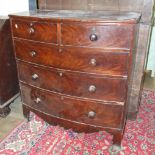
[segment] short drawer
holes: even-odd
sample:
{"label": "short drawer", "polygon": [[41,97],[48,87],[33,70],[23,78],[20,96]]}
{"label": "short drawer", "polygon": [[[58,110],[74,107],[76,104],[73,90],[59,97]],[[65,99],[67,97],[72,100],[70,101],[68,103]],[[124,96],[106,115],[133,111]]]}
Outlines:
{"label": "short drawer", "polygon": [[101,76],[97,76],[88,74],[71,72],[70,71],[60,70],[52,68],[48,69],[44,67],[39,67],[35,66],[25,63],[18,62],[19,78],[22,81],[27,83],[28,84],[32,85],[46,89],[53,91],[58,92],[69,95],[74,96],[89,98],[97,100],[107,100],[123,102],[125,101],[126,95],[127,79],[125,78],[112,78]]}
{"label": "short drawer", "polygon": [[119,128],[121,125],[123,117],[123,112],[124,106],[122,105],[117,105],[114,103],[112,104],[109,102],[104,103],[100,102],[95,102],[87,100],[80,100],[76,98],[58,95],[58,94],[40,90],[26,85],[20,84],[21,85],[21,89],[22,99],[23,103],[37,110],[50,115],[61,118],[78,122],[83,123],[90,124],[98,126],[104,126],[116,128]]}
{"label": "short drawer", "polygon": [[48,66],[70,70],[72,70],[84,72],[101,74],[112,75],[116,75],[118,76],[123,75],[127,75],[129,54],[127,51],[119,50],[104,50],[98,49],[71,47],[64,47],[58,48],[57,46],[44,44],[42,43],[37,43],[30,41],[16,40],[15,38],[14,42],[16,53],[17,58],[22,60]]}
{"label": "short drawer", "polygon": [[53,23],[42,22],[28,21],[17,20],[13,19],[12,22],[12,27],[13,37],[17,37],[20,38],[33,40],[38,41],[50,43],[57,43],[57,25]]}
{"label": "short drawer", "polygon": [[131,24],[121,25],[113,23],[114,24],[96,25],[94,23],[94,25],[76,24],[72,24],[68,23],[70,24],[62,24],[61,27],[61,35],[62,45],[84,46],[96,47],[113,48],[126,48],[130,49],[132,45],[133,39],[133,34],[134,26]]}

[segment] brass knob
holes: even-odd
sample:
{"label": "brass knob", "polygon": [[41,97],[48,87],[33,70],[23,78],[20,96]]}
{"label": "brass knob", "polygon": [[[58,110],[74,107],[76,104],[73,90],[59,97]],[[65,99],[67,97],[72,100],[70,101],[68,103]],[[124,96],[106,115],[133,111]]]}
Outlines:
{"label": "brass knob", "polygon": [[38,79],[40,77],[36,74],[33,74],[32,77],[33,82],[34,81]]}
{"label": "brass knob", "polygon": [[37,97],[34,101],[34,102],[38,104],[39,103],[41,102],[41,99]]}
{"label": "brass knob", "polygon": [[90,38],[91,41],[97,41],[98,39],[98,38],[96,34],[91,34],[89,38]]}
{"label": "brass knob", "polygon": [[33,35],[35,31],[34,28],[32,28],[32,27],[28,29],[28,31],[31,36],[32,33]]}
{"label": "brass knob", "polygon": [[30,53],[31,57],[35,57],[37,53],[35,51],[31,51]]}
{"label": "brass knob", "polygon": [[88,114],[89,119],[90,118],[94,118],[96,114],[94,111],[89,111]]}
{"label": "brass knob", "polygon": [[60,72],[58,73],[61,78],[63,75],[63,74],[64,73]]}
{"label": "brass knob", "polygon": [[18,29],[18,24],[15,24],[15,28]]}
{"label": "brass knob", "polygon": [[92,58],[90,61],[90,63],[92,66],[96,66],[97,62],[96,59]]}
{"label": "brass knob", "polygon": [[96,87],[93,85],[89,86],[89,90],[88,88],[89,92],[95,92],[96,91]]}

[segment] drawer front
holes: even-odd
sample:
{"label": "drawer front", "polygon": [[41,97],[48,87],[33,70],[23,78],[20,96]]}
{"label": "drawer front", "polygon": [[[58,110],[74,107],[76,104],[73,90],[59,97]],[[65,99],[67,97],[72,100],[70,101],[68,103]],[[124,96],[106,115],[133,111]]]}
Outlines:
{"label": "drawer front", "polygon": [[122,78],[108,78],[101,76],[94,76],[89,74],[85,74],[66,71],[62,70],[52,69],[48,69],[30,65],[23,63],[18,62],[19,76],[20,80],[32,85],[46,89],[53,91],[59,92],[65,94],[75,96],[88,98],[102,100],[110,100],[115,101],[124,102],[126,97],[126,88],[127,80]]}
{"label": "drawer front", "polygon": [[57,43],[57,25],[55,24],[43,22],[24,21],[16,20],[12,20],[12,28],[13,36],[16,37],[38,41],[40,41],[50,43]]}
{"label": "drawer front", "polygon": [[47,91],[42,91],[38,89],[21,84],[21,92],[24,105],[25,104],[45,113],[50,114],[53,116],[66,119],[75,121],[83,123],[96,125],[98,126],[102,126],[102,125],[110,127],[118,128],[122,125],[121,124],[123,113],[123,106],[119,105],[113,105],[109,103],[104,104],[86,100],[80,100],[75,98],[71,98],[53,93],[45,92]]}
{"label": "drawer front", "polygon": [[46,45],[42,43],[36,43],[29,41],[18,40],[14,40],[14,42],[16,53],[17,58],[20,59],[30,62],[31,62],[44,65],[51,66],[58,68],[63,68],[63,69],[79,71],[91,73],[103,74],[112,75],[127,75],[128,65],[128,59],[129,55],[127,52],[119,50],[105,50],[97,49],[79,48],[75,47],[75,48],[70,47],[66,48],[67,47],[62,47],[59,50],[57,46],[47,45]]}
{"label": "drawer front", "polygon": [[123,25],[116,24],[110,25],[111,24],[106,25],[94,26],[82,24],[62,24],[61,31],[62,32],[61,35],[62,44],[65,45],[84,46],[96,47],[115,48],[131,48],[131,46],[133,38],[133,25],[129,24]]}
{"label": "drawer front", "polygon": [[19,76],[19,80],[20,80],[27,83],[28,84],[45,89],[46,89],[57,92],[62,93],[61,79],[58,71],[53,69],[48,70],[43,68],[34,66],[29,64],[23,63],[17,61],[18,72]]}

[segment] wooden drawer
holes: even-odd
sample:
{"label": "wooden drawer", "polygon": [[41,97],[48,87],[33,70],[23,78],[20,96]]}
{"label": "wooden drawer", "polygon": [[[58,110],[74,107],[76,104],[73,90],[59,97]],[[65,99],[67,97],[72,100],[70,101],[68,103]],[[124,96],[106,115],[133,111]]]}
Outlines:
{"label": "wooden drawer", "polygon": [[52,116],[70,120],[82,123],[90,124],[100,126],[104,125],[105,126],[116,128],[119,128],[121,125],[123,115],[123,111],[124,107],[121,105],[112,104],[107,102],[106,103],[96,102],[85,100],[80,100],[76,98],[72,98],[65,96],[63,96],[53,93],[34,88],[35,87],[30,87],[26,85],[20,84],[21,86],[21,92],[24,105],[25,104],[44,113],[52,115]]}
{"label": "wooden drawer", "polygon": [[57,46],[49,45],[41,43],[36,43],[31,41],[15,40],[14,41],[14,42],[16,53],[17,58],[23,60],[43,65],[52,66],[52,67],[61,68],[69,70],[81,71],[84,72],[101,74],[114,75],[127,75],[128,65],[128,60],[129,54],[127,51],[119,50],[104,50],[98,49],[71,47],[61,47],[59,50]]}
{"label": "wooden drawer", "polygon": [[49,69],[41,67],[34,66],[29,64],[18,62],[19,78],[22,81],[32,85],[46,89],[53,91],[58,92],[69,95],[81,97],[94,99],[97,100],[109,100],[113,101],[124,102],[126,97],[126,92],[127,80],[122,78],[109,78],[101,76],[97,76],[88,74],[71,72],[63,70],[54,69],[54,68]]}
{"label": "wooden drawer", "polygon": [[66,45],[83,46],[97,47],[112,48],[126,48],[130,49],[132,45],[133,39],[133,37],[134,25],[129,24],[123,25],[116,24],[116,23],[104,25],[86,25],[81,23],[79,24],[72,24],[68,23],[70,24],[62,24],[61,29],[61,35],[62,45]]}
{"label": "wooden drawer", "polygon": [[12,20],[12,27],[13,37],[18,37],[20,38],[33,40],[38,41],[50,43],[57,43],[57,25],[52,23],[42,22],[28,21],[16,20]]}

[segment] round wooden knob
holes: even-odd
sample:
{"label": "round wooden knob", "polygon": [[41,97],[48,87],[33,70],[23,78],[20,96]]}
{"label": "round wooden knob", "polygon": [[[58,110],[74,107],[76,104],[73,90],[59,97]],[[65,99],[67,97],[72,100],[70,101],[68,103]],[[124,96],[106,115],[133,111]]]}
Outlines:
{"label": "round wooden knob", "polygon": [[98,38],[96,34],[91,34],[89,38],[90,38],[91,41],[97,41],[98,39]]}
{"label": "round wooden knob", "polygon": [[89,119],[90,118],[94,118],[96,114],[94,111],[89,111],[88,114]]}
{"label": "round wooden knob", "polygon": [[38,54],[34,51],[31,51],[30,53],[31,57],[34,57]]}
{"label": "round wooden knob", "polygon": [[31,36],[32,33],[33,35],[35,31],[34,28],[32,28],[32,27],[28,29],[28,31]]}
{"label": "round wooden knob", "polygon": [[93,85],[89,86],[89,90],[88,88],[89,92],[95,92],[96,91],[96,87]]}
{"label": "round wooden knob", "polygon": [[96,66],[97,62],[96,59],[92,58],[90,61],[90,63],[92,66]]}
{"label": "round wooden knob", "polygon": [[33,101],[38,104],[41,102],[41,99],[38,97]]}
{"label": "round wooden knob", "polygon": [[34,81],[38,79],[40,77],[36,74],[33,74],[32,77],[33,82]]}

